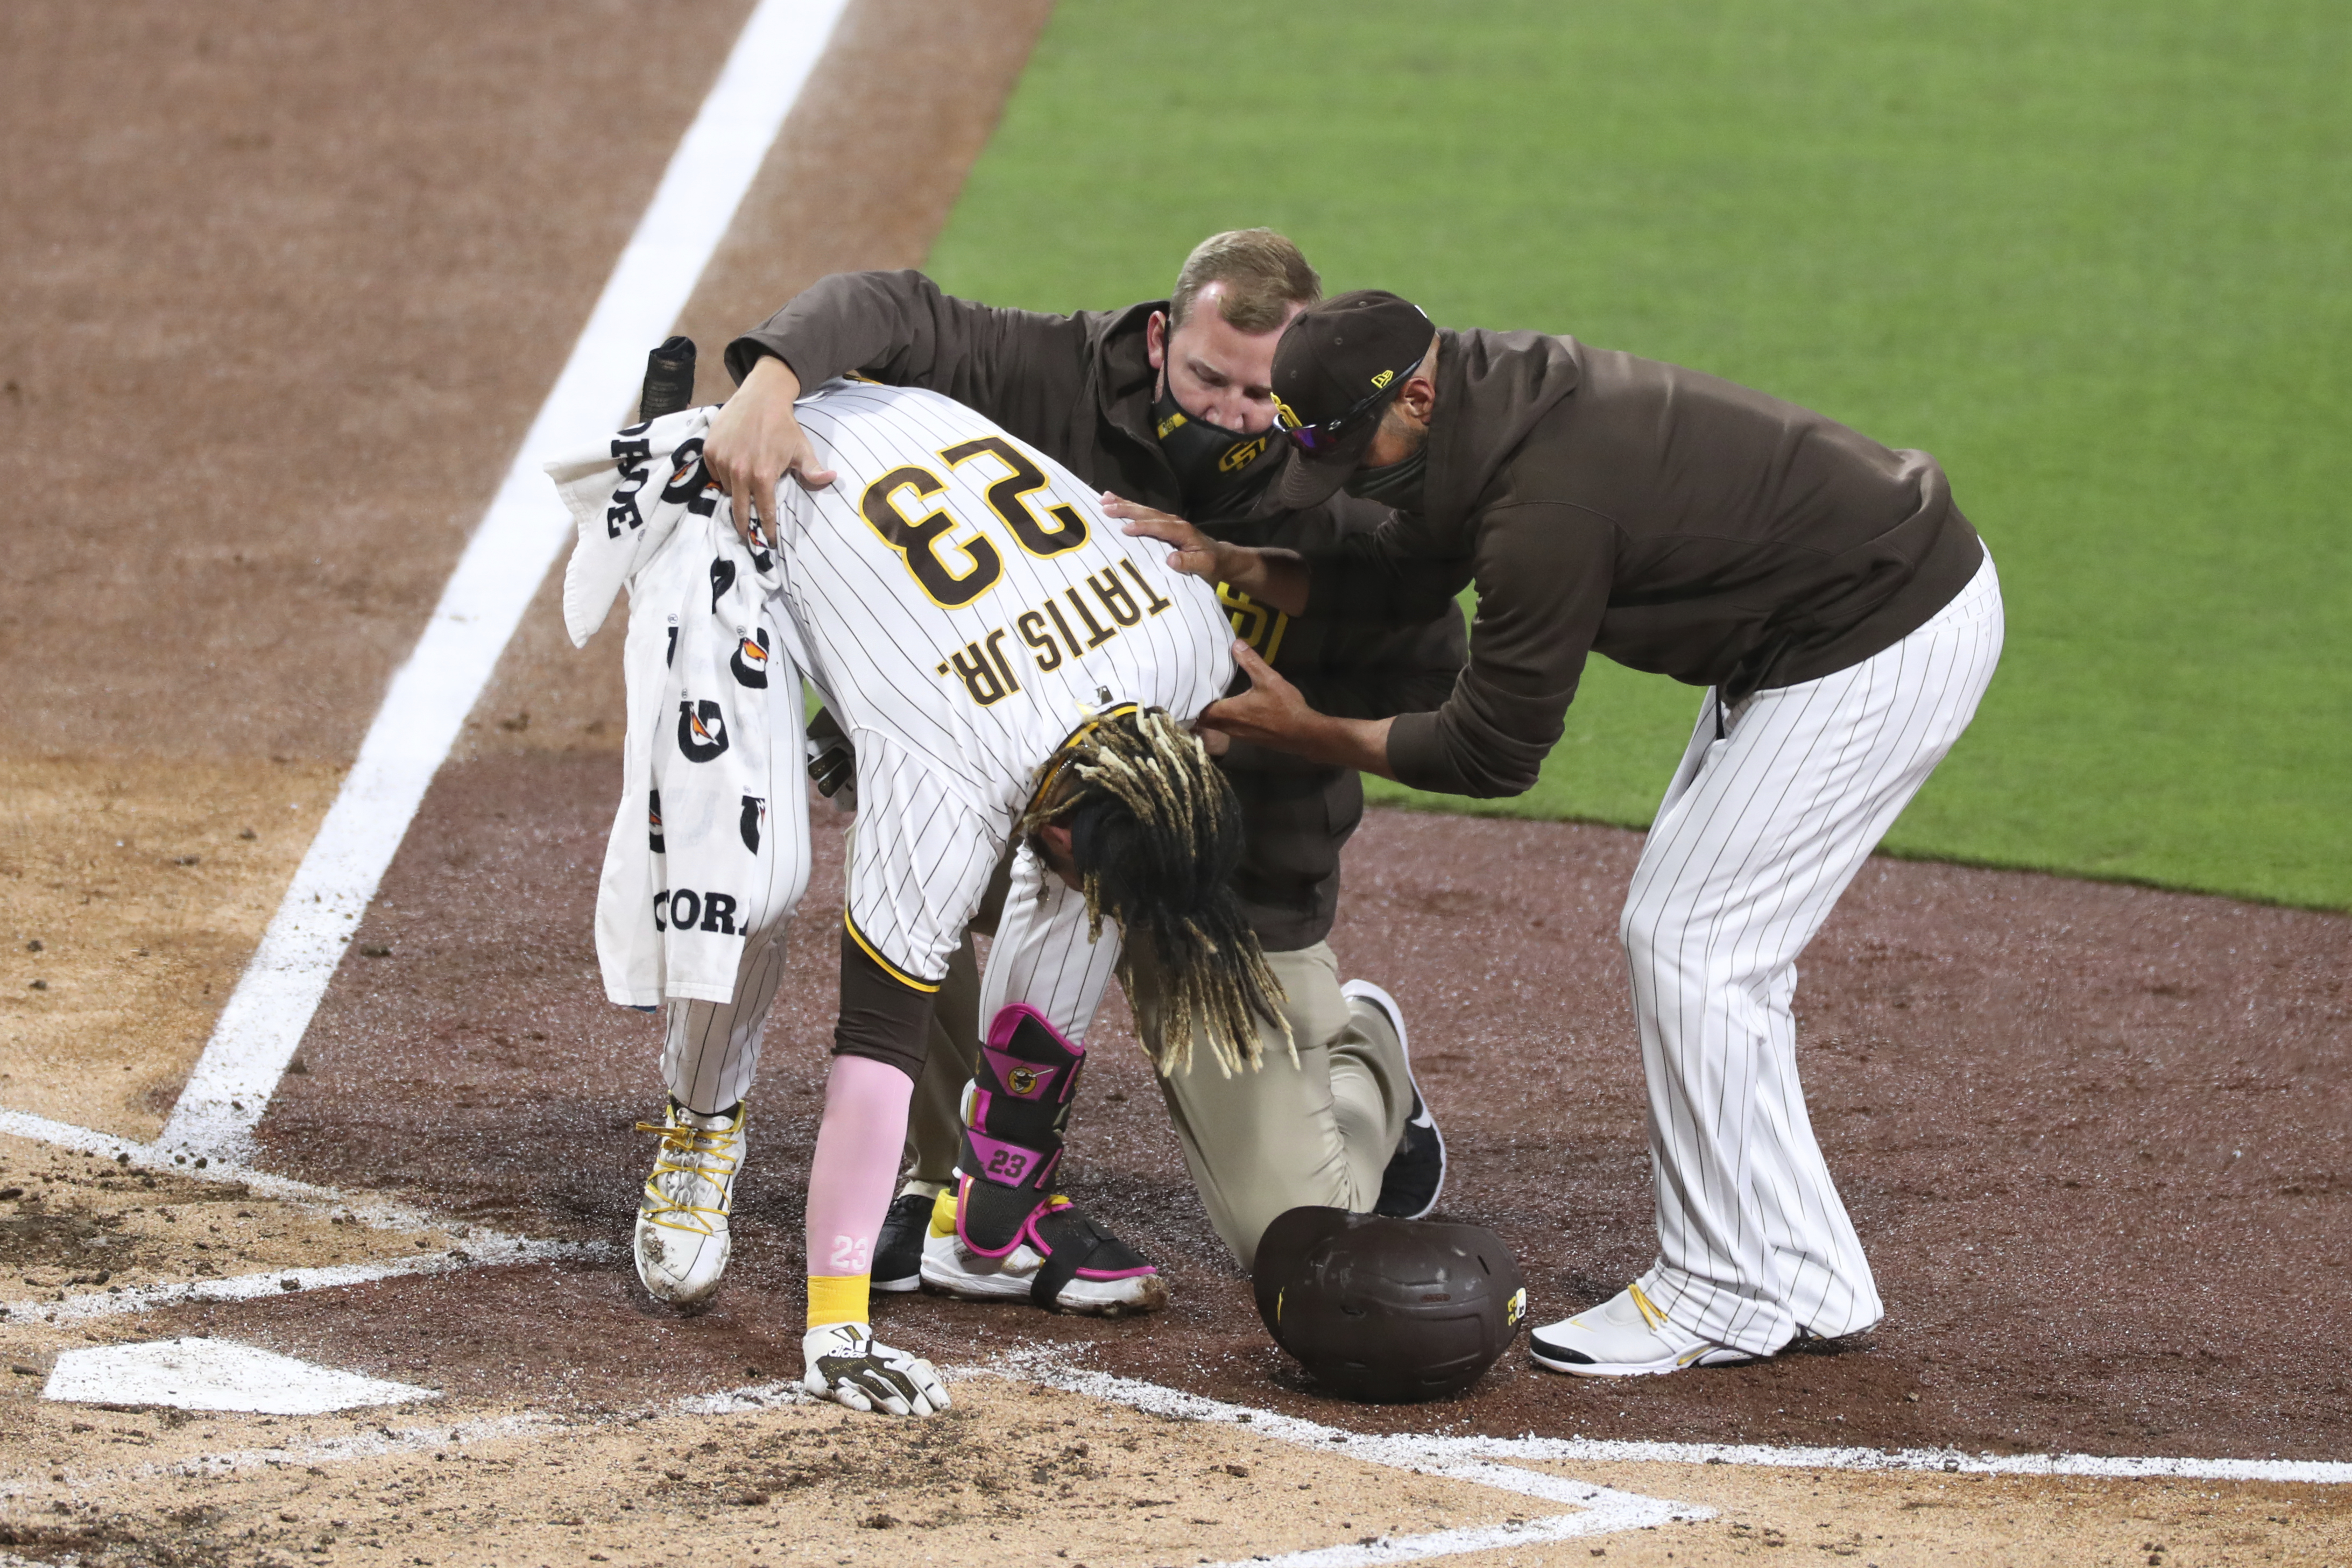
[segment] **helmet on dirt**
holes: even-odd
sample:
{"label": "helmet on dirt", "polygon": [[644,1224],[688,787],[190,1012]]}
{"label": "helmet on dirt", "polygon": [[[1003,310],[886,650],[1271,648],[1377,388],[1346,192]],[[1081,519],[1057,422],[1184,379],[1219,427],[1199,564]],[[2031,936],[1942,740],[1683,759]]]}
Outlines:
{"label": "helmet on dirt", "polygon": [[1443,1397],[1465,1391],[1508,1348],[1528,1314],[1523,1277],[1511,1252],[1493,1231],[1478,1226],[1402,1219],[1313,1206],[1291,1209],[1274,1221],[1258,1243],[1254,1280],[1256,1307],[1271,1335],[1329,1392],[1351,1399],[1391,1404]]}

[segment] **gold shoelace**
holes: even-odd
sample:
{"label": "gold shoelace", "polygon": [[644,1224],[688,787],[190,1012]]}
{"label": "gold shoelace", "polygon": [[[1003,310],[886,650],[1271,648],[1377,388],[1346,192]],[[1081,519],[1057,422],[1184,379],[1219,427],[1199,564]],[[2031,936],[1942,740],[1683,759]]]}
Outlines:
{"label": "gold shoelace", "polygon": [[1667,1316],[1656,1307],[1636,1283],[1628,1286],[1628,1291],[1648,1327],[1654,1333],[1661,1330],[1668,1323]]}
{"label": "gold shoelace", "polygon": [[[745,1117],[740,1110],[731,1127],[706,1130],[688,1122],[635,1123],[635,1131],[660,1134],[661,1147],[654,1170],[645,1185],[640,1213],[649,1223],[709,1237],[715,1234],[713,1219],[725,1220],[731,1197],[731,1178],[740,1157],[733,1150],[739,1148]],[[710,1183],[720,1192],[720,1205],[715,1207],[675,1202],[659,1184],[664,1175],[685,1175]]]}

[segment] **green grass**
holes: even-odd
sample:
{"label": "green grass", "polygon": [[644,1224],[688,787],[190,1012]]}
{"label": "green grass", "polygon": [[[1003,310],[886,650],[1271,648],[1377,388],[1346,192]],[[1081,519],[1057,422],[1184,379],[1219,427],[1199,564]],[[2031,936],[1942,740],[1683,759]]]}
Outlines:
{"label": "green grass", "polygon": [[[2339,0],[1714,2],[1158,5],[1085,0],[1059,9],[931,259],[953,291],[1044,310],[1116,305],[1164,291],[1185,249],[1213,229],[1265,222],[1298,237],[1333,288],[1393,287],[1449,324],[1541,328],[1707,370],[1812,405],[1886,442],[1936,452],[2000,563],[2011,618],[2006,660],[1975,727],[1891,836],[1899,852],[2132,879],[2324,907],[2352,908],[2352,26]],[[1541,786],[1509,810],[1644,823],[1696,711],[1695,691],[1604,666],[1594,668]]]}

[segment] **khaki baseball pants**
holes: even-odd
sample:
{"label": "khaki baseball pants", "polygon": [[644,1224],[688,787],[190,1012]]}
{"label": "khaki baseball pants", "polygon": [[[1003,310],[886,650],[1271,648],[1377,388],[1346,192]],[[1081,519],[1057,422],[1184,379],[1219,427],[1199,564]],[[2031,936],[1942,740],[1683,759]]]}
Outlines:
{"label": "khaki baseball pants", "polygon": [[[1342,996],[1337,959],[1327,942],[1265,956],[1286,995],[1282,1008],[1297,1045],[1297,1062],[1278,1028],[1262,1025],[1260,1068],[1225,1078],[1205,1040],[1196,1040],[1192,1070],[1160,1084],[1196,1187],[1213,1226],[1244,1270],[1253,1267],[1256,1243],[1271,1221],[1292,1207],[1318,1205],[1368,1213],[1378,1201],[1384,1172],[1410,1116],[1412,1091],[1402,1046],[1380,1009]],[[1016,873],[1011,919],[1000,926],[989,973],[995,1002],[1031,999],[1070,1033],[1083,1037],[1116,951],[1113,929],[1080,958],[1085,926],[1056,914],[1055,906],[1080,903],[1052,887],[1038,900],[1034,879]],[[961,1135],[960,1100],[976,1060],[982,1012],[992,1012],[968,939],[940,990],[926,1066],[915,1089],[907,1141],[909,1181],[944,1185],[950,1178]],[[1139,955],[1130,1003],[1141,1029],[1153,1028],[1156,974],[1147,953]],[[1084,973],[1092,984],[1064,982],[1051,1001],[1026,994],[1045,987],[1039,977]],[[996,965],[1017,942],[1010,984]]]}

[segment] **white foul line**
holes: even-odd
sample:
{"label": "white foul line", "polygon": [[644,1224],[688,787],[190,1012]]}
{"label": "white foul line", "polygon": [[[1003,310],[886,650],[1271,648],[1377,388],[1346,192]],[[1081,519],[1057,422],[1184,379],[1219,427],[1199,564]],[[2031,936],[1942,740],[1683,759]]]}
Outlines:
{"label": "white foul line", "polygon": [[241,1157],[407,826],[570,529],[567,515],[539,466],[545,458],[598,440],[629,407],[648,351],[665,336],[685,305],[832,33],[847,0],[761,0],[682,142],[408,661],[395,674],[353,764],[179,1099],[160,1142],[192,1153]]}
{"label": "white foul line", "polygon": [[1713,1518],[1714,1509],[1627,1492],[1559,1476],[1495,1463],[1490,1456],[1462,1446],[1465,1441],[1420,1436],[1369,1436],[1174,1390],[1150,1383],[1068,1368],[1056,1361],[1057,1352],[1029,1352],[1002,1358],[989,1370],[1154,1414],[1189,1420],[1245,1426],[1254,1435],[1349,1459],[1494,1489],[1577,1510],[1502,1524],[1460,1528],[1412,1536],[1389,1537],[1210,1566],[1213,1568],[1363,1568],[1602,1535]]}
{"label": "white foul line", "polygon": [[[950,1376],[994,1374],[1019,1377],[1174,1417],[1241,1423],[1286,1440],[1365,1444],[1402,1444],[1422,1462],[1674,1463],[1821,1469],[2352,1485],[2352,1461],[2105,1456],[2075,1454],[1970,1455],[1955,1448],[1888,1450],[1867,1447],[1704,1444],[1611,1439],[1420,1436],[1369,1437],[1250,1407],[1227,1405],[1142,1381],[1069,1368],[1063,1347],[1038,1347],[979,1367],[941,1369]],[[292,1277],[300,1289],[325,1289],[399,1274],[610,1256],[607,1242],[560,1243],[504,1236],[473,1225],[463,1252],[370,1264],[271,1272],[174,1285],[68,1296],[63,1301],[0,1302],[0,1319],[64,1321],[137,1310],[182,1300],[236,1300],[272,1294]],[[257,1197],[340,1208],[379,1228],[415,1231],[448,1225],[425,1211],[371,1195],[362,1197],[217,1161],[198,1166],[184,1154],[20,1111],[0,1110],[0,1132],[203,1181],[244,1183]],[[786,1383],[695,1397],[680,1408],[719,1415],[795,1400],[795,1385]]]}
{"label": "white foul line", "polygon": [[2162,1479],[2352,1485],[2352,1461],[2095,1456],[2078,1454],[1969,1455],[1955,1449],[1885,1450],[1856,1447],[1770,1447],[1570,1438],[1366,1435],[1342,1431],[1273,1412],[1219,1402],[1147,1382],[1069,1368],[1057,1360],[1067,1352],[1057,1347],[1008,1355],[992,1364],[1001,1373],[1181,1419],[1240,1423],[1285,1441],[1330,1443],[1356,1458],[1446,1474],[1441,1467],[1481,1462],[1716,1464],[1854,1471],[1916,1471],[2005,1476],[2057,1476],[2125,1479]]}

